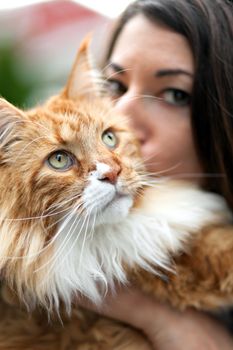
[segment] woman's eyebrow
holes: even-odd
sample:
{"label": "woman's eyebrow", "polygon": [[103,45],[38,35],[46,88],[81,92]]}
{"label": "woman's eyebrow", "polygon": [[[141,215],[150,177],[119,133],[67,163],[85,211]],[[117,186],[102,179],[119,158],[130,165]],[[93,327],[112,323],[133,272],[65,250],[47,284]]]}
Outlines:
{"label": "woman's eyebrow", "polygon": [[188,71],[181,69],[161,69],[163,70],[159,70],[155,72],[155,77],[163,77],[173,75],[171,76],[176,75],[186,75],[192,78],[193,78],[193,74]]}
{"label": "woman's eyebrow", "polygon": [[[155,72],[155,77],[162,77],[178,75],[185,75],[190,77],[193,78],[193,74],[190,72],[183,69],[177,68],[179,69],[174,69],[170,68],[172,69],[162,69]],[[110,61],[106,68],[111,68],[115,72],[122,75],[128,70],[118,64]]]}

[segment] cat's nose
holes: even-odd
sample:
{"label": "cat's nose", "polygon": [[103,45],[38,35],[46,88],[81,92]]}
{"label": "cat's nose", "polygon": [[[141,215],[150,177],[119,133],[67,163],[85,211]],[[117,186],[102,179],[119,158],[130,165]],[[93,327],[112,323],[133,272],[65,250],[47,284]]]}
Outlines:
{"label": "cat's nose", "polygon": [[108,182],[114,185],[114,183],[115,185],[118,179],[118,177],[121,171],[121,169],[119,165],[117,165],[115,166],[114,167],[109,169],[106,173],[102,174],[101,178],[99,178],[99,180]]}
{"label": "cat's nose", "polygon": [[89,172],[91,178],[94,178],[100,181],[104,182],[104,181],[112,184],[116,184],[118,177],[122,170],[120,165],[114,162],[112,162],[108,164],[104,162],[98,162],[93,166],[95,167],[89,170],[91,170],[90,173]]}

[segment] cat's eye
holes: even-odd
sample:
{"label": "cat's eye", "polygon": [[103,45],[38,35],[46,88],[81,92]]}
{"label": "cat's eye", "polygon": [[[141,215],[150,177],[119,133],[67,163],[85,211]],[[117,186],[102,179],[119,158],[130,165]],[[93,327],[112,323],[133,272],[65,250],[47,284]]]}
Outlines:
{"label": "cat's eye", "polygon": [[107,147],[112,148],[112,149],[116,147],[118,143],[118,140],[115,134],[113,134],[115,133],[109,130],[107,130],[103,132],[102,136],[102,140]]}
{"label": "cat's eye", "polygon": [[74,163],[73,157],[71,155],[64,151],[57,151],[53,153],[48,157],[47,162],[51,168],[52,168],[58,171],[65,171],[71,168]]}

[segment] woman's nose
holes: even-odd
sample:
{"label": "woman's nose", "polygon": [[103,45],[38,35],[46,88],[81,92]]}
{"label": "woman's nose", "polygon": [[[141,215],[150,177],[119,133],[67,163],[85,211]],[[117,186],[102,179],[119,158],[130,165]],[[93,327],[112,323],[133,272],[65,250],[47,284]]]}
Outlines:
{"label": "woman's nose", "polygon": [[148,129],[147,124],[147,120],[145,117],[145,112],[142,98],[141,98],[135,94],[130,93],[126,93],[121,97],[120,97],[115,105],[115,109],[121,113],[129,117],[130,126],[132,127],[137,137],[141,143],[145,142],[147,138]]}

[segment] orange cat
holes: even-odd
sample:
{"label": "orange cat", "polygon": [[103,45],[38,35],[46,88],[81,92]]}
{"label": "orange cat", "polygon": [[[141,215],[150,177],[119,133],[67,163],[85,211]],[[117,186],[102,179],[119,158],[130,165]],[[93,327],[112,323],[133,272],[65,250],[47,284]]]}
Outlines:
{"label": "orange cat", "polygon": [[[0,99],[0,235],[1,239],[0,254],[0,265],[2,290],[0,324],[0,349],[55,349],[124,349],[142,349],[150,346],[137,332],[80,308],[71,305],[81,294],[97,303],[101,302],[108,288],[114,288],[114,281],[125,283],[131,279],[146,291],[181,308],[191,305],[202,308],[212,308],[230,303],[233,299],[231,275],[228,271],[229,263],[220,265],[218,259],[222,259],[221,246],[232,251],[233,239],[225,227],[232,219],[224,201],[220,196],[204,192],[192,185],[162,180],[152,183],[147,179],[140,156],[137,142],[127,125],[125,118],[115,113],[109,100],[100,96],[88,58],[86,40],[81,47],[67,85],[59,96],[55,96],[42,106],[26,112],[20,110],[4,100]],[[217,227],[222,227],[228,243],[220,241]],[[160,275],[167,275],[171,281],[165,282]],[[171,262],[171,258],[176,261],[176,265]],[[208,251],[208,264],[205,258]],[[48,314],[52,318],[48,323]]]}

